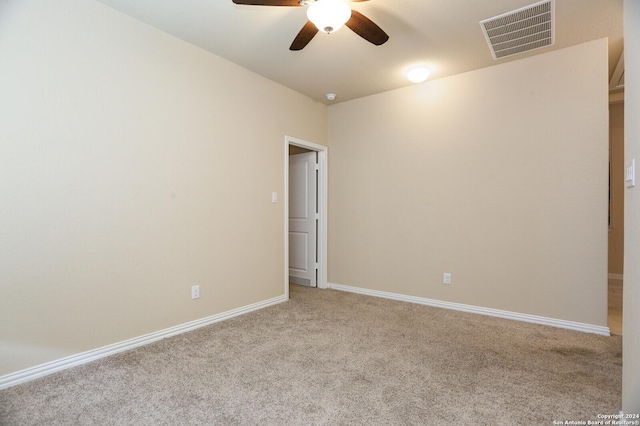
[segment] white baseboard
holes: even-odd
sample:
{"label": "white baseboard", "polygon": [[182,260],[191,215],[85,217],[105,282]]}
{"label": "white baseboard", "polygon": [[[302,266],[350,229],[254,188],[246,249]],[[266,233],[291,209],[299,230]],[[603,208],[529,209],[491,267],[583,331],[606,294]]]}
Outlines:
{"label": "white baseboard", "polygon": [[329,288],[344,291],[395,300],[430,306],[496,317],[543,325],[601,335],[610,336],[610,329],[607,327],[556,319],[545,317],[487,308],[470,305],[456,303],[399,294],[337,284],[333,283],[329,283]]}
{"label": "white baseboard", "polygon": [[608,273],[608,279],[613,280],[623,280],[623,274]]}
{"label": "white baseboard", "polygon": [[95,360],[151,343],[169,337],[191,331],[201,327],[225,320],[286,301],[287,297],[283,295],[277,297],[190,322],[186,323],[110,345],[74,355],[9,374],[0,377],[0,390],[52,374],[56,372],[91,362]]}

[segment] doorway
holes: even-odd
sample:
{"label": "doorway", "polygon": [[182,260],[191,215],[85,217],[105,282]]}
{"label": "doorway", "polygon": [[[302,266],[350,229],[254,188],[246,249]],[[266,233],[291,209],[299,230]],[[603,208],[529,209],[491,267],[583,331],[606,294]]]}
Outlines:
{"label": "doorway", "polygon": [[[289,298],[290,262],[298,263],[294,266],[300,268],[300,255],[291,256],[290,250],[296,246],[290,242],[290,185],[300,186],[300,182],[292,181],[290,179],[300,179],[300,174],[293,170],[289,160],[290,154],[310,153],[316,162],[313,167],[317,176],[315,190],[316,194],[317,206],[308,210],[315,210],[313,223],[316,233],[315,254],[304,254],[312,259],[315,255],[315,263],[313,262],[315,285],[319,288],[328,288],[327,281],[327,185],[327,147],[292,137],[286,135],[284,144],[285,164],[285,194],[284,198],[285,208],[284,222],[285,226],[285,251],[284,255],[285,265],[285,297]],[[308,285],[307,281],[299,283]],[[303,276],[304,281],[309,277]],[[305,166],[307,172],[309,166]]]}
{"label": "doorway", "polygon": [[611,334],[622,335],[623,331],[622,321],[624,239],[624,193],[625,189],[624,174],[624,101],[610,102],[609,109],[610,132],[609,167],[610,172],[609,181],[609,221],[608,244],[608,324]]}
{"label": "doorway", "polygon": [[318,227],[317,194],[317,180],[318,175],[317,152],[299,147],[289,145],[289,191],[288,195],[289,223],[289,232],[288,236],[289,248],[289,283],[313,287],[317,287],[318,264],[317,259],[317,231]]}

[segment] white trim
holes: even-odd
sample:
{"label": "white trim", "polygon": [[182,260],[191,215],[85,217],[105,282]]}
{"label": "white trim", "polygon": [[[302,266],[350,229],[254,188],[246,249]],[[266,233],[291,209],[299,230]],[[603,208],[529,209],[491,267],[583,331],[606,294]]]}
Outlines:
{"label": "white trim", "polygon": [[623,280],[623,274],[608,273],[608,279],[611,280]]}
{"label": "white trim", "polygon": [[594,325],[550,318],[494,309],[456,303],[405,295],[337,284],[333,283],[329,283],[329,288],[337,290],[384,298],[423,305],[454,310],[508,319],[560,328],[601,335],[610,336],[610,331],[609,327],[598,326]]}
{"label": "white trim", "polygon": [[288,211],[289,195],[288,191],[289,185],[289,146],[292,145],[301,147],[318,152],[318,206],[319,214],[318,233],[317,237],[318,243],[318,265],[319,263],[317,286],[323,289],[328,288],[327,244],[328,238],[327,226],[328,176],[328,147],[309,142],[290,136],[285,136],[284,151],[285,158],[284,163],[284,236],[285,249],[284,258],[285,263],[284,274],[284,279],[285,295],[288,301],[289,295],[289,280]]}
{"label": "white trim", "polygon": [[103,347],[74,355],[9,374],[0,377],[0,390],[55,373],[67,369],[91,362],[95,360],[155,342],[162,339],[194,330],[198,328],[225,320],[286,301],[284,296],[277,297],[190,322],[186,323]]}

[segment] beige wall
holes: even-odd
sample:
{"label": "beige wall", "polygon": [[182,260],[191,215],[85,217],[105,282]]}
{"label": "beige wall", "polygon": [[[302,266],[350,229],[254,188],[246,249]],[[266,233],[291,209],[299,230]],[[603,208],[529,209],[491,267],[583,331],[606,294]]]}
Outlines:
{"label": "beige wall", "polygon": [[611,221],[609,229],[608,244],[608,272],[611,274],[622,275],[623,271],[624,251],[624,155],[624,102],[610,103],[609,117],[610,115],[610,160],[611,186],[610,191]]}
{"label": "beige wall", "polygon": [[[0,375],[279,296],[284,294],[284,204],[271,204],[271,192],[284,192],[284,139],[287,134],[320,144],[326,144],[327,114],[325,106],[91,0],[7,0],[0,4]],[[200,284],[201,298],[195,302],[190,300],[190,286]]]}
{"label": "beige wall", "polygon": [[[329,145],[331,154],[329,174],[329,282],[339,284],[517,312],[600,326],[607,326],[607,292],[608,90],[607,42],[603,39],[563,50],[347,102],[329,106]],[[452,285],[442,285],[444,271],[452,273]]]}
{"label": "beige wall", "polygon": [[[627,413],[640,413],[640,247],[640,181],[635,188],[625,190],[625,242],[623,324],[624,329],[623,346],[623,410]],[[624,0],[625,57],[625,123],[625,162],[629,163],[633,157],[640,164],[640,121],[636,118],[640,117],[640,3],[636,0]]]}

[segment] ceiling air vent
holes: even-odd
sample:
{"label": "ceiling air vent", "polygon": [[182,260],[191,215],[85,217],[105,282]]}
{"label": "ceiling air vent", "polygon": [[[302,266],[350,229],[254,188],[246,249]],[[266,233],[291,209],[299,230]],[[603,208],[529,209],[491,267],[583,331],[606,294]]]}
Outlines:
{"label": "ceiling air vent", "polygon": [[548,46],[554,45],[554,0],[545,0],[520,9],[481,21],[480,24],[494,59],[499,59]]}

